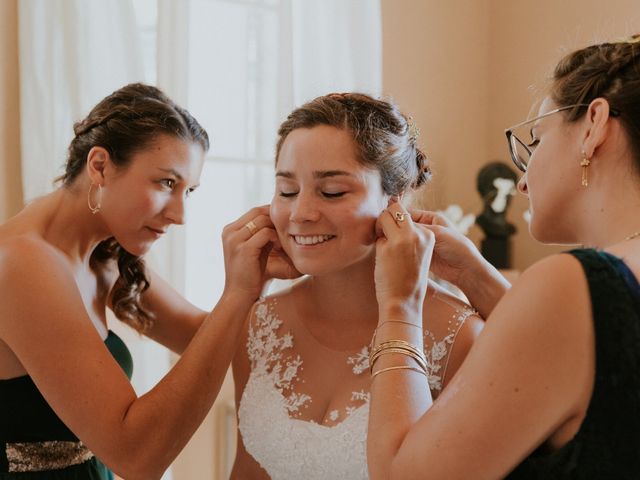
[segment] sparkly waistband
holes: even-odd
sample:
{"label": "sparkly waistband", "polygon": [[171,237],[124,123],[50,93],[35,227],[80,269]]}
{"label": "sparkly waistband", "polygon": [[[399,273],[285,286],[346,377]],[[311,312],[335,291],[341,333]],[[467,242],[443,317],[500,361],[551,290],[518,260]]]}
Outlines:
{"label": "sparkly waistband", "polygon": [[45,441],[43,442],[5,443],[5,449],[9,472],[33,472],[62,469],[83,463],[93,458],[93,454],[82,442],[76,441]]}

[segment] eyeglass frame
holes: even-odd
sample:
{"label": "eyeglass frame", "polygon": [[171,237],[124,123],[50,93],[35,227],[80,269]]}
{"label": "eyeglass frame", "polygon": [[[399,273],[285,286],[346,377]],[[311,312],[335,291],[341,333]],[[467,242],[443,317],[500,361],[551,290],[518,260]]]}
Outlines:
{"label": "eyeglass frame", "polygon": [[[518,169],[524,173],[526,173],[528,165],[523,164],[517,155],[513,143],[514,140],[518,142],[525,150],[529,155],[529,159],[533,152],[522,140],[515,135],[514,130],[523,126],[541,119],[556,113],[574,108],[589,107],[591,104],[581,103],[557,108],[531,119],[519,123],[505,130],[505,134],[507,138],[509,151],[512,161]],[[619,116],[620,112],[616,109],[610,108],[610,115],[614,117]]]}

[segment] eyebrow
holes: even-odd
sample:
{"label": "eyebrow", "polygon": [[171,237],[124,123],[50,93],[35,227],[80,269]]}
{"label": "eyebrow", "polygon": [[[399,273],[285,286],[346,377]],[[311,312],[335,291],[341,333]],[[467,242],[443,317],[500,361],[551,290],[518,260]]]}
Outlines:
{"label": "eyebrow", "polygon": [[[331,170],[327,171],[313,171],[313,177],[319,179],[329,178],[339,176],[343,176],[354,177],[353,174],[345,171],[337,170]],[[295,178],[295,176],[292,172],[288,171],[276,171],[276,177],[281,177],[291,179]]]}
{"label": "eyebrow", "polygon": [[175,170],[170,168],[168,169],[158,167],[158,169],[166,173],[169,173],[173,175],[179,179],[181,181],[185,180],[184,179],[182,175]]}

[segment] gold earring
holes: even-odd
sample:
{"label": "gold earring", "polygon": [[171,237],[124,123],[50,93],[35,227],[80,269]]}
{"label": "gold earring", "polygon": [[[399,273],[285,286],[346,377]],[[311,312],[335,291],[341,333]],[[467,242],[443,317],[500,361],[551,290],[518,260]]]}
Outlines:
{"label": "gold earring", "polygon": [[91,195],[94,185],[95,184],[91,183],[88,191],[87,202],[90,212],[94,214],[98,213],[101,209],[102,188],[101,184],[96,184],[98,188],[97,191],[97,202],[94,207],[91,203]]}
{"label": "gold earring", "polygon": [[588,170],[587,170],[590,165],[590,160],[586,158],[586,155],[583,151],[583,158],[581,162],[580,161],[580,165],[582,168],[582,181],[581,183],[583,187],[587,187],[588,185]]}

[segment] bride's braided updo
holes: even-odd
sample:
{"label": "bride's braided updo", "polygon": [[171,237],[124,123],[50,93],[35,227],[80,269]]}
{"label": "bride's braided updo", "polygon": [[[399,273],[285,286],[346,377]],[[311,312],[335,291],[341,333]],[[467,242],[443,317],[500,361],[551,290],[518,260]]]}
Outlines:
{"label": "bride's braided updo", "polygon": [[390,195],[398,195],[408,189],[420,187],[430,179],[431,173],[426,157],[417,145],[418,131],[411,119],[402,114],[392,102],[376,99],[366,94],[356,93],[334,93],[316,98],[294,110],[280,126],[276,151],[276,163],[283,143],[289,133],[296,129],[325,125],[348,130],[357,144],[360,162],[366,167],[377,169],[381,174],[383,191]]}
{"label": "bride's braided updo", "polygon": [[[594,45],[570,53],[561,60],[554,71],[550,92],[551,99],[559,106],[567,106],[575,104],[587,104],[597,98],[607,99],[611,109],[619,114],[619,118],[628,136],[636,167],[640,172],[640,33],[625,40]],[[582,117],[586,111],[586,107],[578,107],[569,111],[566,117],[568,121],[574,121]]]}

